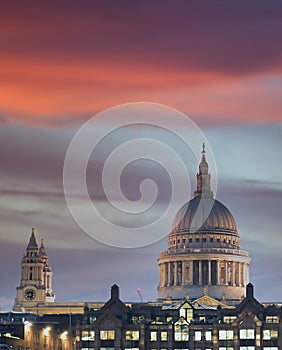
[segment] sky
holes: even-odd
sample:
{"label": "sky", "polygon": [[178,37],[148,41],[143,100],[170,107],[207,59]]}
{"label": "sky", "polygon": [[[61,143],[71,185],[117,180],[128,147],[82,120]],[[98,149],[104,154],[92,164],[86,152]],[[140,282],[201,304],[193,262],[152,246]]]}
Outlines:
{"label": "sky", "polygon": [[[117,248],[102,244],[85,233],[73,218],[66,203],[63,186],[64,161],[70,142],[80,127],[95,115],[115,106],[138,102],[146,102],[168,106],[188,116],[202,130],[210,151],[207,155],[208,162],[215,158],[217,186],[217,197],[233,212],[241,238],[241,248],[248,251],[251,257],[251,280],[255,286],[255,296],[261,301],[282,301],[281,238],[282,184],[281,178],[282,112],[282,4],[278,1],[239,1],[233,2],[211,1],[105,1],[65,1],[55,2],[17,1],[2,3],[0,14],[0,157],[1,164],[0,195],[0,307],[4,310],[11,309],[20,280],[20,261],[30,237],[31,228],[35,227],[37,241],[44,237],[50,264],[54,272],[54,287],[57,300],[103,301],[108,299],[110,286],[115,283],[120,286],[122,299],[128,301],[139,300],[136,288],[141,288],[143,300],[155,300],[157,296],[157,259],[160,251],[167,248],[166,236],[171,228],[160,226],[161,237],[159,241],[140,248]],[[173,143],[172,136],[156,128],[137,127],[124,130],[104,140],[89,162],[88,183],[102,212],[107,212],[107,205],[99,177],[108,152],[126,140],[150,137]],[[140,197],[139,183],[149,176],[158,183],[160,207],[167,202],[167,173],[154,164],[143,160],[135,167],[128,167],[121,178],[126,198],[134,202]],[[176,181],[185,189],[189,187],[192,197],[201,150],[199,146],[198,157],[189,163],[190,187],[180,174]],[[168,115],[159,119],[178,131],[184,128]],[[186,154],[179,143],[174,147],[180,155]],[[121,115],[111,121],[113,125],[124,121]],[[115,219],[126,226],[127,221],[116,215]],[[130,123],[130,114],[124,119]],[[102,117],[99,127],[104,127]]]}

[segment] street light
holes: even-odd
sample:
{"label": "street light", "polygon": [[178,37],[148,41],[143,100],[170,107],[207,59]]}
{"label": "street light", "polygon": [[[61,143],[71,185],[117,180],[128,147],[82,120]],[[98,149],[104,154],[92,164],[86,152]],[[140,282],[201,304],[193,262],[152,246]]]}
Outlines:
{"label": "street light", "polygon": [[47,337],[48,335],[49,337],[49,332],[51,329],[51,327],[47,327],[43,329],[43,335]]}
{"label": "street light", "polygon": [[65,341],[67,340],[67,336],[68,332],[66,331],[65,331],[61,334],[61,338],[64,342]]}
{"label": "street light", "polygon": [[29,333],[31,330],[32,323],[28,322],[30,321],[25,321],[24,323],[24,327],[25,333]]}

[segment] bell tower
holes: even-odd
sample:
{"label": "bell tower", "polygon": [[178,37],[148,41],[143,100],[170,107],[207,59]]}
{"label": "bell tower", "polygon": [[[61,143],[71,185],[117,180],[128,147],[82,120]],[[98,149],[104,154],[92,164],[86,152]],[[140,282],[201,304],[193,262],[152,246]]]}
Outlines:
{"label": "bell tower", "polygon": [[21,276],[20,285],[17,289],[17,295],[14,306],[14,311],[18,311],[24,308],[34,307],[39,303],[54,302],[55,296],[52,289],[52,271],[50,266],[48,263],[48,259],[44,245],[44,241],[42,239],[40,248],[38,248],[33,228],[31,232],[31,236],[24,255],[21,261]]}

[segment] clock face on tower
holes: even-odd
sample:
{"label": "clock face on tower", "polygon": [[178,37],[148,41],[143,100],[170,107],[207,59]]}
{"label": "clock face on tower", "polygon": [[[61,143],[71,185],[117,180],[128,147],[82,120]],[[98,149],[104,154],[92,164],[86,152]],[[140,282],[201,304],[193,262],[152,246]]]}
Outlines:
{"label": "clock face on tower", "polygon": [[24,293],[24,296],[26,300],[31,300],[35,299],[36,295],[36,291],[32,288],[27,288]]}

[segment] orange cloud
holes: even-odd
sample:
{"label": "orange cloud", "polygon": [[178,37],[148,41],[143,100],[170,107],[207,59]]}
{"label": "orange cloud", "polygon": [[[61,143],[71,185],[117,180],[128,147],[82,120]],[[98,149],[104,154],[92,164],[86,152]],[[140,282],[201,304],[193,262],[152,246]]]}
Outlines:
{"label": "orange cloud", "polygon": [[163,103],[177,108],[198,118],[205,118],[211,121],[280,121],[282,108],[278,96],[280,87],[264,84],[270,76],[277,76],[277,80],[281,79],[281,41],[278,33],[282,32],[282,5],[269,3],[266,8],[261,4],[246,7],[244,0],[223,5],[207,3],[205,9],[195,3],[191,4],[183,3],[170,6],[169,1],[163,2],[162,6],[157,6],[146,0],[140,4],[125,0],[119,7],[93,3],[78,4],[70,1],[67,7],[47,3],[43,5],[19,3],[18,7],[7,3],[0,14],[1,25],[0,38],[1,51],[0,58],[0,113],[8,118],[28,123],[69,123],[94,114],[113,105],[136,101],[146,101]]}

